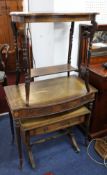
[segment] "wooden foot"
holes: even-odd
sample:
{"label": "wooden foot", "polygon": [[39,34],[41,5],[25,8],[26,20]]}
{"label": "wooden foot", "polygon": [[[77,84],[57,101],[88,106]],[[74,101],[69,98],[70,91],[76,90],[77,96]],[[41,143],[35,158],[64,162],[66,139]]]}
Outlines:
{"label": "wooden foot", "polygon": [[30,142],[30,137],[29,132],[26,132],[25,137],[25,142],[27,150],[29,161],[31,165],[32,168],[34,169],[36,167],[35,163],[32,152]]}
{"label": "wooden foot", "polygon": [[27,149],[29,160],[30,163],[32,168],[34,169],[36,167],[35,162],[33,156],[32,151],[30,146],[27,146]]}
{"label": "wooden foot", "polygon": [[21,170],[23,166],[23,160],[21,158],[19,164],[19,169]]}
{"label": "wooden foot", "polygon": [[12,144],[14,144],[15,137],[14,130],[14,126],[13,119],[11,113],[9,113],[10,121],[10,125],[12,137]]}
{"label": "wooden foot", "polygon": [[80,149],[77,143],[73,133],[69,133],[68,135],[70,139],[72,145],[75,151],[78,153],[80,152]]}

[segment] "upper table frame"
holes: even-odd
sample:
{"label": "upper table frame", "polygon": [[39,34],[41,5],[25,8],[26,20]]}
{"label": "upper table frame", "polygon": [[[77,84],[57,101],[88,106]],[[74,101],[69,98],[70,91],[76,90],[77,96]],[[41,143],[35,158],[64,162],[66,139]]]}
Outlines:
{"label": "upper table frame", "polygon": [[30,23],[49,22],[71,22],[71,27],[70,29],[69,40],[68,59],[67,64],[47,67],[41,69],[31,70],[29,55],[30,55],[28,52],[28,41],[24,34],[23,43],[23,54],[24,64],[25,76],[25,80],[26,100],[26,104],[28,107],[29,103],[30,83],[31,78],[33,77],[46,75],[59,73],[66,72],[68,73],[68,76],[70,76],[70,71],[79,71],[80,74],[80,70],[78,69],[73,68],[71,65],[71,58],[72,44],[74,29],[74,22],[77,21],[91,21],[92,26],[93,26],[91,31],[89,35],[89,33],[85,33],[86,38],[90,38],[89,42],[88,53],[88,57],[85,72],[85,82],[87,91],[89,91],[88,78],[88,70],[87,68],[91,53],[91,44],[93,36],[97,26],[97,24],[95,20],[95,18],[98,13],[50,13],[44,12],[46,13],[38,12],[11,12],[10,15],[11,15],[13,30],[15,36],[16,46],[16,74],[17,72],[16,84],[20,83],[19,82],[20,76],[20,71],[19,60],[17,43],[18,43],[17,39],[19,34],[18,31],[17,27],[17,23],[25,23],[23,24]]}

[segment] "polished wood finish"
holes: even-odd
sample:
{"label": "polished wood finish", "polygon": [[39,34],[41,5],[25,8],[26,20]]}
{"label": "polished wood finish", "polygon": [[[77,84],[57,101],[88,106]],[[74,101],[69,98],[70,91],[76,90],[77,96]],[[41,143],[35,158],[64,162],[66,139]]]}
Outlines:
{"label": "polished wood finish", "polygon": [[[92,114],[91,118],[90,131],[90,137],[94,138],[95,137],[99,137],[107,135],[107,106],[106,108],[107,100],[107,69],[106,69],[101,65],[105,62],[107,62],[107,55],[104,55],[100,56],[91,56],[89,68],[89,81],[94,87],[98,89],[98,92],[96,96],[96,99]],[[79,63],[80,67],[84,67],[84,66],[86,59],[87,41],[84,37],[83,34],[85,30],[88,31],[92,30],[90,25],[80,25],[80,39],[82,42],[80,43],[79,58]],[[98,25],[97,31],[107,31],[107,25]],[[93,49],[92,52],[94,51]]]}
{"label": "polished wood finish", "polygon": [[[69,76],[71,77],[62,77],[45,80],[40,81],[32,82],[30,87],[31,91],[30,98],[30,103],[29,107],[26,106],[25,101],[26,101],[25,94],[24,84],[20,84],[19,86],[14,85],[5,87],[5,91],[8,102],[11,110],[14,116],[14,118],[19,118],[24,117],[22,118],[27,118],[32,116],[39,117],[46,115],[62,112],[69,110],[74,109],[94,100],[96,91],[96,89],[90,86],[90,92],[87,93],[87,91],[84,84],[84,81],[83,81],[77,77],[73,76]],[[58,93],[56,93],[57,91],[58,89]]]}
{"label": "polished wood finish", "polygon": [[[92,65],[94,64],[90,65],[90,71],[91,71],[96,74],[100,77],[100,75],[102,79],[103,77],[106,81],[107,75],[107,69],[103,67],[101,63],[100,64],[96,63],[97,64]],[[101,84],[102,87],[103,85],[106,86],[104,84]],[[104,81],[104,80],[103,79],[103,81]],[[106,87],[105,86],[105,88],[106,88]]]}

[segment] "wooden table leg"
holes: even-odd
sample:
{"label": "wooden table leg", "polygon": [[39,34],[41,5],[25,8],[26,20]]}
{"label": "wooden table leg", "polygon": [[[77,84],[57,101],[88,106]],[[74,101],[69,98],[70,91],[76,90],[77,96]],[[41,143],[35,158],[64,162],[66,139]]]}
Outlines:
{"label": "wooden table leg", "polygon": [[20,81],[20,70],[21,72],[20,68],[19,57],[19,47],[18,49],[19,41],[18,40],[19,34],[16,23],[14,22],[11,23],[11,24],[14,36],[15,52],[16,56],[15,54],[16,62],[16,85],[18,85]]}
{"label": "wooden table leg", "polygon": [[19,168],[22,169],[23,162],[22,151],[21,138],[20,125],[19,120],[18,120],[16,121],[15,122],[16,136],[17,145],[18,149],[19,159]]}
{"label": "wooden table leg", "polygon": [[71,143],[74,149],[77,153],[80,152],[80,149],[76,141],[74,134],[73,134],[71,130],[67,135],[69,136]]}
{"label": "wooden table leg", "polygon": [[30,82],[29,77],[26,78],[25,76],[25,86],[26,98],[26,106],[29,106],[29,100],[30,88]]}
{"label": "wooden table leg", "polygon": [[88,114],[88,116],[86,116],[86,126],[85,139],[85,146],[88,146],[89,140],[89,136],[88,138],[90,125],[90,120],[91,114]]}
{"label": "wooden table leg", "polygon": [[30,165],[31,163],[32,168],[33,168],[37,167],[35,166],[35,162],[33,156],[31,148],[30,139],[30,137],[29,132],[26,132],[25,141],[26,146],[29,159]]}
{"label": "wooden table leg", "polygon": [[10,125],[12,137],[12,145],[14,142],[14,138],[15,140],[14,133],[14,125],[12,115],[10,111],[9,113],[10,121]]}
{"label": "wooden table leg", "polygon": [[[74,22],[71,22],[70,32],[69,37],[69,44],[68,57],[68,64],[70,65],[71,64],[71,60],[72,46],[73,41],[74,27]],[[70,72],[68,70],[68,76],[70,76]]]}
{"label": "wooden table leg", "polygon": [[29,101],[30,87],[30,79],[31,81],[30,76],[30,63],[29,52],[29,48],[28,47],[29,43],[28,36],[26,34],[26,29],[25,27],[25,32],[23,36],[23,59],[24,65],[25,79],[25,85],[26,99],[26,106],[29,106]]}

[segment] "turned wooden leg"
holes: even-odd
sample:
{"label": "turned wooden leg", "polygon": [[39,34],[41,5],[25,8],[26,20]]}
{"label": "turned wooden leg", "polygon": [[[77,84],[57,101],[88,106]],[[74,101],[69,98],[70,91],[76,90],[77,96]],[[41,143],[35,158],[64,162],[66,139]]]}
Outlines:
{"label": "turned wooden leg", "polygon": [[69,137],[72,145],[74,149],[77,153],[80,152],[80,149],[76,141],[74,134],[73,134],[71,130],[68,134]]}
{"label": "turned wooden leg", "polygon": [[80,69],[79,67],[79,72],[80,78],[81,76],[84,80],[85,84],[85,86],[88,93],[90,91],[89,82],[89,72],[88,68],[82,67]]}
{"label": "turned wooden leg", "polygon": [[16,69],[16,85],[18,85],[20,81],[20,70],[18,69]]}
{"label": "turned wooden leg", "polygon": [[88,93],[90,91],[89,84],[89,72],[86,68],[85,79],[85,85]]}
{"label": "turned wooden leg", "polygon": [[26,99],[26,106],[29,106],[29,101],[30,87],[30,82],[31,80],[30,75],[30,71],[31,67],[30,69],[29,53],[28,44],[29,46],[28,40],[26,35],[27,34],[23,35],[23,59],[24,65],[25,79],[25,85]]}
{"label": "turned wooden leg", "polygon": [[28,79],[29,80],[25,80],[25,86],[26,98],[26,106],[29,106],[29,101],[30,89],[30,80]]}
{"label": "turned wooden leg", "polygon": [[[70,66],[71,62],[71,58],[72,46],[73,41],[74,27],[74,22],[71,22],[71,24],[69,36],[69,43],[68,56],[68,63]],[[70,76],[70,72],[68,70],[68,78]]]}
{"label": "turned wooden leg", "polygon": [[21,139],[20,126],[18,119],[15,124],[17,125],[15,125],[16,133],[16,138],[18,151],[19,159],[19,168],[22,169],[23,162],[22,151]]}
{"label": "turned wooden leg", "polygon": [[10,122],[10,126],[12,135],[12,145],[14,142],[14,137],[15,139],[14,132],[14,126],[13,119],[11,113],[9,113]]}
{"label": "turned wooden leg", "polygon": [[26,146],[29,159],[30,165],[31,163],[32,168],[35,168],[35,163],[32,152],[30,142],[30,137],[29,132],[26,132],[25,135],[25,142]]}
{"label": "turned wooden leg", "polygon": [[16,85],[18,85],[20,80],[20,69],[19,56],[19,45],[18,47],[19,43],[18,39],[19,35],[19,32],[17,26],[18,25],[14,22],[11,22],[11,26],[13,31],[14,37],[15,53],[16,63]]}

